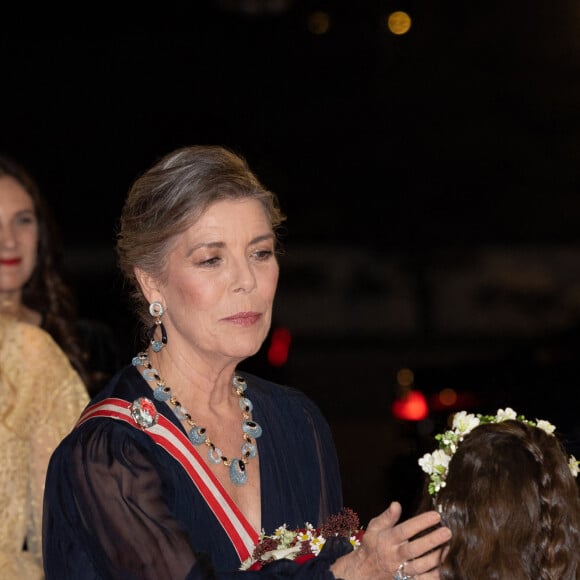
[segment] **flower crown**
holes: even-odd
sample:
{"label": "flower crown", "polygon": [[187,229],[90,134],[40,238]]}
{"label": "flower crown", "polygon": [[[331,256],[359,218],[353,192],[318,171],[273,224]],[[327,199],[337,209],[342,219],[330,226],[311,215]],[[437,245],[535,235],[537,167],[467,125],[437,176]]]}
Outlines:
{"label": "flower crown", "polygon": [[[497,410],[496,415],[469,414],[465,411],[457,412],[453,418],[452,429],[436,435],[435,439],[439,442],[439,448],[431,453],[426,453],[418,462],[423,471],[431,476],[427,491],[434,497],[446,484],[449,463],[463,437],[480,424],[499,423],[508,420],[516,420],[531,426],[541,429],[550,435],[554,434],[555,426],[545,420],[538,420],[534,421],[526,419],[523,415],[517,415],[515,411],[509,408]],[[571,454],[568,464],[572,474],[575,478],[580,470],[580,462]]]}

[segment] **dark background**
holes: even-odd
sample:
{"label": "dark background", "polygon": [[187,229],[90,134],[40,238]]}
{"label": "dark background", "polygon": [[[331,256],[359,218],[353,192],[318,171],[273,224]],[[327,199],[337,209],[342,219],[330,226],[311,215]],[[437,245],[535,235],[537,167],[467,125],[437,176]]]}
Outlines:
{"label": "dark background", "polygon": [[[62,227],[68,276],[78,293],[82,316],[107,322],[115,331],[123,358],[134,351],[134,330],[113,259],[115,224],[130,182],[166,151],[190,143],[220,143],[243,153],[266,185],[277,192],[288,218],[288,271],[282,258],[279,322],[292,330],[293,340],[287,365],[272,369],[262,351],[247,368],[306,390],[323,408],[335,431],[344,473],[346,500],[366,518],[396,496],[410,504],[420,481],[416,459],[431,442],[432,428],[443,425],[450,409],[438,409],[431,397],[447,386],[461,393],[459,408],[487,411],[506,406],[556,422],[574,451],[579,439],[576,355],[578,348],[580,253],[580,8],[575,0],[496,0],[468,2],[239,0],[127,8],[125,15],[100,4],[66,12],[23,7],[3,15],[0,149],[21,159],[37,177]],[[478,257],[492,247],[497,255],[523,255],[532,265],[538,255],[537,278],[523,280],[514,272],[518,290],[505,298],[505,287],[478,286],[480,311],[502,299],[508,322],[526,304],[526,325],[494,324],[483,333],[473,332],[468,311],[438,317],[432,286],[437,274],[478,271]],[[402,330],[379,308],[346,325],[351,304],[394,295],[393,286],[376,280],[383,259],[394,259],[412,282],[414,323]],[[431,401],[429,420],[416,423],[393,419],[389,406],[409,388],[396,383],[400,368],[413,369],[414,383]],[[385,19],[394,10],[408,10],[413,22],[408,35],[390,33]],[[538,284],[554,252],[567,256],[551,274],[550,291],[537,292]],[[296,292],[312,295],[314,317],[298,303],[293,317],[286,314]],[[324,297],[336,290],[346,271],[350,277],[339,309]],[[568,307],[556,323],[545,314],[566,295]],[[461,330],[450,333],[445,321],[458,318]],[[327,32],[316,34],[316,24],[327,20]],[[437,299],[445,305],[445,279]],[[317,311],[328,321],[317,326]]]}

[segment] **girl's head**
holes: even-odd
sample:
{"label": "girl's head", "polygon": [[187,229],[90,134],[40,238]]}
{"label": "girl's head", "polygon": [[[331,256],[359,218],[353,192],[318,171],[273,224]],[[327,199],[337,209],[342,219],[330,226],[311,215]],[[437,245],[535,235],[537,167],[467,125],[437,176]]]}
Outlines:
{"label": "girl's head", "polygon": [[[574,457],[569,459],[561,442],[553,433],[553,426],[544,421],[532,422],[513,414],[513,418],[483,417],[484,422],[461,434],[461,421],[454,423],[455,429],[442,436],[439,450],[422,458],[422,466],[426,471],[433,470],[429,477],[430,491],[429,498],[442,515],[442,520],[454,533],[441,569],[441,578],[575,578],[580,571],[580,506],[579,491],[575,475],[579,466]],[[440,451],[450,458],[445,468],[446,460]],[[441,476],[436,475],[438,465]],[[475,416],[463,415],[463,419]]]}

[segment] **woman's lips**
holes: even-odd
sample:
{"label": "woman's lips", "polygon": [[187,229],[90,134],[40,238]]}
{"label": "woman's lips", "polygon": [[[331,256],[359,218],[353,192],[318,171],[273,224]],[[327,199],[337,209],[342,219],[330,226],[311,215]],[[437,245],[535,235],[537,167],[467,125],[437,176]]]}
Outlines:
{"label": "woman's lips", "polygon": [[19,258],[12,258],[8,259],[0,259],[0,265],[11,266],[19,265],[20,264],[22,260]]}
{"label": "woman's lips", "polygon": [[261,314],[256,312],[241,312],[228,317],[223,319],[224,321],[232,323],[241,326],[247,327],[251,326],[256,323],[261,316]]}

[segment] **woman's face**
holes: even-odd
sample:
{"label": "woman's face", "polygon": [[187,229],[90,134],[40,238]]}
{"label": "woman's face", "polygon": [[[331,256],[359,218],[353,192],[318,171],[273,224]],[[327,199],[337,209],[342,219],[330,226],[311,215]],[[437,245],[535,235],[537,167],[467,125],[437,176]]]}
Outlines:
{"label": "woman's face", "polygon": [[36,266],[38,239],[38,225],[33,200],[27,192],[17,180],[10,176],[0,176],[0,293],[5,295],[19,293],[31,276]]}
{"label": "woman's face", "polygon": [[264,342],[271,324],[273,303],[278,282],[279,268],[275,252],[275,239],[270,222],[261,204],[253,199],[219,201],[209,207],[197,222],[177,237],[167,258],[166,267],[166,281],[146,296],[151,300],[159,300],[167,308],[163,317],[170,343],[178,348],[180,340],[185,348],[193,347],[204,357],[223,357],[241,360],[256,353]]}

